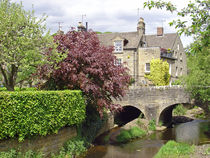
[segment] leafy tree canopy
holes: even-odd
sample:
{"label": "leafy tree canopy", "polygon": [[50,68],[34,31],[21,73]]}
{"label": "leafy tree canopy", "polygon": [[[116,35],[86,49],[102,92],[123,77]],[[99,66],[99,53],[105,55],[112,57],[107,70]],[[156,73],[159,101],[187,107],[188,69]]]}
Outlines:
{"label": "leafy tree canopy", "polygon": [[53,66],[47,65],[40,68],[38,73],[41,78],[48,81],[44,84],[45,88],[52,89],[78,89],[82,90],[87,98],[89,104],[94,105],[102,116],[102,114],[105,109],[113,111],[119,108],[119,105],[114,105],[112,102],[112,98],[118,98],[124,95],[130,81],[130,77],[127,72],[127,69],[121,65],[119,66],[113,64],[116,58],[112,52],[114,47],[107,47],[100,45],[100,43],[96,33],[92,32],[84,32],[86,31],[78,32],[74,31],[70,31],[65,34],[58,34],[53,38],[58,45],[58,50],[61,54],[67,52],[67,57],[56,66],[59,67],[55,70]]}
{"label": "leafy tree canopy", "polygon": [[[174,26],[178,29],[179,33],[194,37],[194,41],[187,50],[188,58],[188,67],[189,73],[184,79],[188,90],[192,93],[193,97],[200,100],[204,102],[210,101],[210,87],[209,89],[210,83],[210,53],[209,49],[210,37],[210,20],[209,16],[210,4],[209,0],[196,0],[192,2],[190,1],[188,5],[184,8],[180,10],[176,9],[178,8],[170,2],[165,2],[161,0],[157,1],[150,0],[150,1],[144,3],[144,7],[152,8],[165,9],[172,12],[176,12],[178,17],[181,19],[171,21],[169,24]],[[185,17],[188,17],[189,21],[186,21]]]}
{"label": "leafy tree canopy", "polygon": [[[8,0],[1,0],[0,3],[0,72],[3,77],[4,85],[9,90],[14,90],[14,86],[17,84],[18,80],[20,81],[28,79],[32,73],[36,71],[36,66],[46,62],[45,58],[45,54],[46,48],[54,48],[53,44],[54,45],[52,37],[49,34],[49,32],[46,33],[46,28],[44,24],[46,19],[46,15],[41,18],[36,18],[34,15],[34,11],[24,11],[22,4],[13,3]],[[51,50],[51,56],[52,60],[55,56],[58,59],[55,52]]]}

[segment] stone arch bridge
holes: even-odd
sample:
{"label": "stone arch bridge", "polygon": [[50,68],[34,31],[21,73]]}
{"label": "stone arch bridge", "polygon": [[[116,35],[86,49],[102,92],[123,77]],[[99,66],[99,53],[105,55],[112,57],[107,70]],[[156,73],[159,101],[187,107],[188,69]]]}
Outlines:
{"label": "stone arch bridge", "polygon": [[189,104],[191,103],[190,96],[184,89],[182,86],[162,86],[158,87],[138,87],[129,89],[125,97],[124,97],[120,100],[114,100],[114,103],[119,104],[123,106],[131,106],[135,107],[141,111],[144,115],[146,119],[150,120],[155,119],[157,124],[160,120],[164,123],[170,123],[172,120],[172,111],[174,107],[178,104]]}

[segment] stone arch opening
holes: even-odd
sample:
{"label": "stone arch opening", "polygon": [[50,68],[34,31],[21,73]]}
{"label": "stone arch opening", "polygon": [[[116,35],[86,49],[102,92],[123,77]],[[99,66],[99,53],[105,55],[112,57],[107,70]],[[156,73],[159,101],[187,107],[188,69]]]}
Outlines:
{"label": "stone arch opening", "polygon": [[159,119],[159,123],[160,121],[164,124],[162,125],[166,125],[166,126],[176,123],[174,124],[179,123],[183,123],[188,122],[194,120],[190,118],[183,115],[173,116],[173,111],[176,107],[177,106],[180,104],[184,105],[182,106],[188,109],[191,109],[193,106],[191,104],[187,103],[180,103],[178,104],[174,104],[169,106],[163,110],[160,114]]}
{"label": "stone arch opening", "polygon": [[175,105],[171,105],[164,109],[160,114],[159,118],[159,122],[160,122],[164,123],[162,124],[167,126],[170,125],[172,122],[172,113],[173,109],[179,104],[173,104]]}
{"label": "stone arch opening", "polygon": [[114,123],[118,125],[119,126],[125,125],[126,124],[131,121],[139,117],[144,118],[144,114],[137,108],[133,106],[128,105],[130,106],[123,106],[121,111],[120,111],[116,113],[115,114],[114,119]]}

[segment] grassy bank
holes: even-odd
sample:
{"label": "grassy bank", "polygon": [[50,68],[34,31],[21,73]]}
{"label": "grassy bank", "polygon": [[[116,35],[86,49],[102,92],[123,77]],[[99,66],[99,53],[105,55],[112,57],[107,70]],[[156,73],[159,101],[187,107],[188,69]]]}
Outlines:
{"label": "grassy bank", "polygon": [[136,138],[140,138],[146,135],[146,132],[138,127],[136,126],[132,127],[131,129],[127,130],[122,130],[118,136],[116,137],[116,141],[119,143],[125,143],[131,141],[131,140]]}
{"label": "grassy bank", "polygon": [[179,158],[177,157],[182,158],[189,158],[191,153],[193,153],[195,147],[184,143],[178,143],[174,141],[169,141],[163,146],[162,146],[158,153],[155,156],[155,158]]}

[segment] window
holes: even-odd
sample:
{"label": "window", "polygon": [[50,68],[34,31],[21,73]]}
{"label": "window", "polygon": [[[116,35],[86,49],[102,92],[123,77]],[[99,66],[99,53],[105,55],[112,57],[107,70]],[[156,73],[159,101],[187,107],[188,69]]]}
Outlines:
{"label": "window", "polygon": [[122,52],[123,50],[123,45],[122,44],[124,43],[120,40],[116,41],[114,41],[114,44],[115,52]]}
{"label": "window", "polygon": [[176,67],[176,78],[178,75],[178,67]]}
{"label": "window", "polygon": [[145,72],[150,72],[150,63],[146,63],[145,66]]}
{"label": "window", "polygon": [[117,58],[114,63],[114,65],[118,66],[122,64],[122,59],[121,58]]}
{"label": "window", "polygon": [[180,48],[179,43],[177,46],[177,50],[181,49]]}

